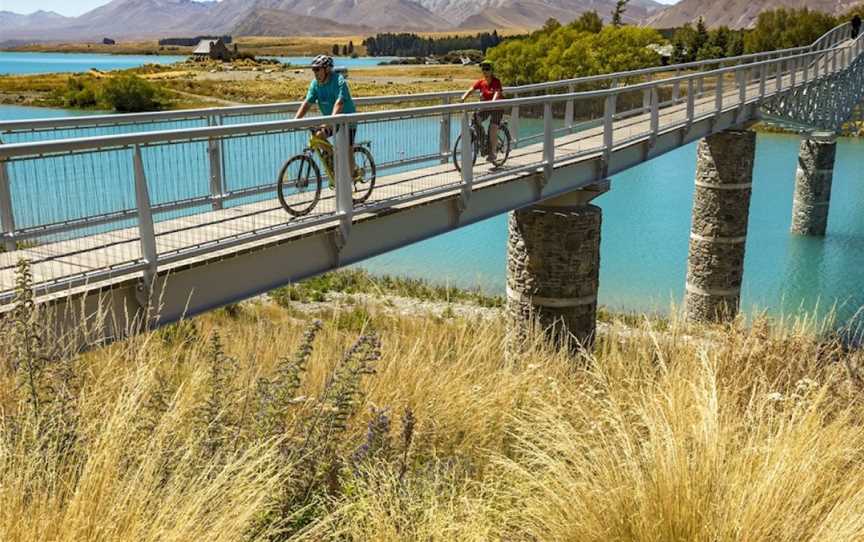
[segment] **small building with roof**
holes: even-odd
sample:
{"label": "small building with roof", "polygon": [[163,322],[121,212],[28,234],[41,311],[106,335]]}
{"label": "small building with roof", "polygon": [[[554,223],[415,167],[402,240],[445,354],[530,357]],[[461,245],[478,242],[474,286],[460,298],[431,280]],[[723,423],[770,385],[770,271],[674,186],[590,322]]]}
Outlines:
{"label": "small building with roof", "polygon": [[232,54],[222,39],[206,39],[199,42],[192,55],[195,60],[206,60],[208,59],[224,61],[231,60]]}

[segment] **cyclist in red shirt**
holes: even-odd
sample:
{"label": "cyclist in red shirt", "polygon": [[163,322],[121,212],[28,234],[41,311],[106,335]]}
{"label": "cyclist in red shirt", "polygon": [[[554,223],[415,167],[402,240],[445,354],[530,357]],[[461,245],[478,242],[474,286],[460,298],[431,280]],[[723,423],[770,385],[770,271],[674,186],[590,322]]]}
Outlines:
{"label": "cyclist in red shirt", "polygon": [[[481,101],[491,101],[498,100],[503,98],[503,88],[500,80],[493,75],[493,66],[491,62],[483,61],[480,65],[483,75],[462,97],[460,101],[464,102],[474,91],[480,91],[481,95]],[[487,110],[479,112],[478,116],[482,122],[489,118],[490,122],[488,133],[489,138],[486,156],[488,162],[493,162],[497,151],[496,145],[499,126],[503,116],[503,111],[499,110]]]}

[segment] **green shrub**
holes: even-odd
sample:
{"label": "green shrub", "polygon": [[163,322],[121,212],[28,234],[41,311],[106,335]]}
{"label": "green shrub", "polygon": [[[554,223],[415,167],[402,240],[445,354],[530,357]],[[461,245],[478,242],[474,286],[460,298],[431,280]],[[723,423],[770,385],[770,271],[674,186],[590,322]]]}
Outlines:
{"label": "green shrub", "polygon": [[63,94],[63,101],[65,105],[69,107],[86,108],[91,108],[96,106],[98,101],[97,99],[96,84],[93,80],[71,77],[67,82],[67,87]]}
{"label": "green shrub", "polygon": [[150,82],[132,75],[126,75],[109,79],[103,86],[102,93],[102,101],[108,106],[119,112],[134,112],[153,111],[161,108],[157,88]]}

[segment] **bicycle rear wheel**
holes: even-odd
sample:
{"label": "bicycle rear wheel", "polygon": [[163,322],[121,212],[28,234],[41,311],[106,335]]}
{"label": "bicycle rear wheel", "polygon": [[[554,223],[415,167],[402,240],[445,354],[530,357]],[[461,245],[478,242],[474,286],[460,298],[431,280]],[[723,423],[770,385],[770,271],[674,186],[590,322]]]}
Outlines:
{"label": "bicycle rear wheel", "polygon": [[[452,158],[456,170],[461,173],[462,163],[461,134],[457,138],[453,149]],[[472,142],[471,146],[472,160],[472,166],[476,164],[478,153],[476,141],[472,132]]]}
{"label": "bicycle rear wheel", "polygon": [[352,198],[354,203],[356,204],[365,202],[370,196],[374,187],[376,178],[376,166],[371,152],[364,146],[356,145],[353,149],[354,164],[356,168],[353,177],[353,191]]}
{"label": "bicycle rear wheel", "polygon": [[505,125],[501,125],[497,132],[497,139],[496,152],[492,162],[495,167],[502,167],[508,158],[511,150],[511,136],[508,127]]}
{"label": "bicycle rear wheel", "polygon": [[308,214],[317,204],[320,198],[321,190],[321,176],[319,168],[312,158],[305,154],[298,154],[287,161],[280,170],[277,186],[277,194],[281,205],[291,216],[298,217]]}

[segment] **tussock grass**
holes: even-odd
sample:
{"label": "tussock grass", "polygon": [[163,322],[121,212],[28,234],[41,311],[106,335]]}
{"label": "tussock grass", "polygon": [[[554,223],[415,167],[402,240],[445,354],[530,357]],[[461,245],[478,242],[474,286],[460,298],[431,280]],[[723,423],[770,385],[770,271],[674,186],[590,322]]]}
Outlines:
{"label": "tussock grass", "polygon": [[245,303],[81,354],[50,348],[23,279],[16,314],[3,321],[0,372],[0,539],[5,540],[514,540],[856,540],[864,537],[864,422],[861,415],[860,353],[814,333],[811,321],[781,327],[759,317],[749,324],[693,328],[675,318],[611,323],[592,355],[574,359],[537,341],[518,360],[504,357],[504,322],[395,316],[368,306],[353,326],[338,325],[339,311],[320,324],[270,302]]}

